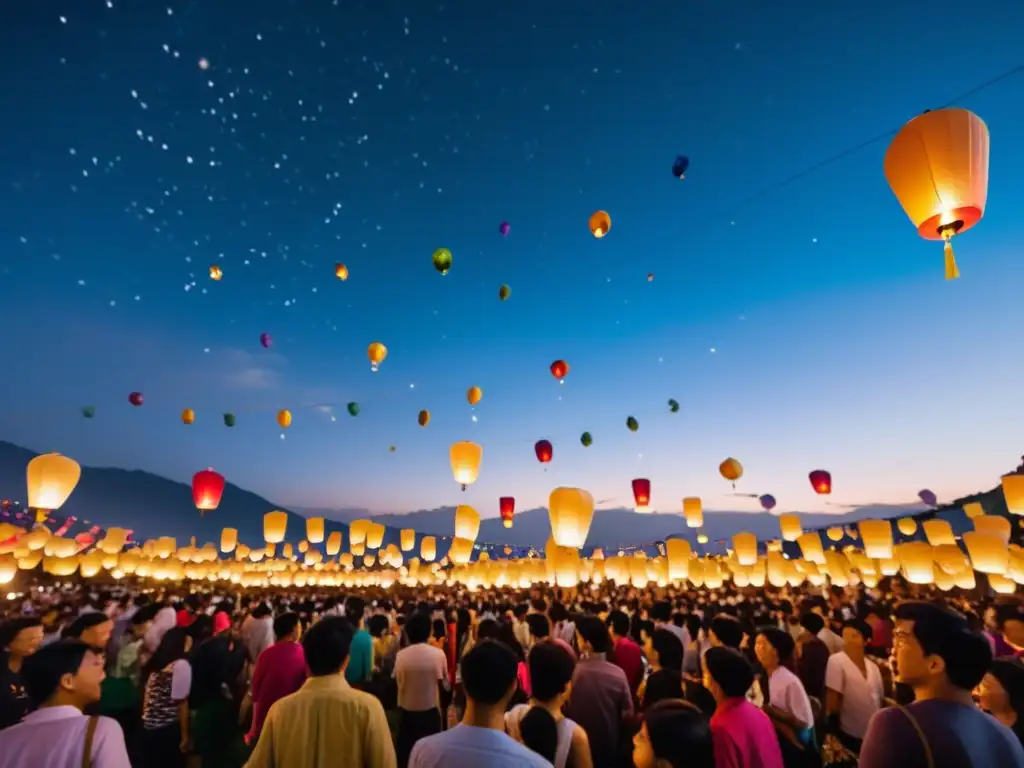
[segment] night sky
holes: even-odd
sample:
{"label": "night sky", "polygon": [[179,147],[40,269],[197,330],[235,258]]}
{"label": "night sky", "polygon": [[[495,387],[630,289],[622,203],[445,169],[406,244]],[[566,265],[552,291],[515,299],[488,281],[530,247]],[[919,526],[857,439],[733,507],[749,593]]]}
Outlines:
{"label": "night sky", "polygon": [[[0,438],[40,451],[58,450],[86,464],[146,469],[182,481],[206,465],[279,504],[397,512],[463,502],[495,515],[498,495],[515,495],[521,508],[543,504],[555,485],[582,485],[607,505],[629,503],[631,478],[651,478],[654,509],[678,512],[682,495],[701,495],[710,509],[756,509],[757,501],[733,496],[717,465],[733,455],[747,467],[737,491],[775,494],[781,510],[829,510],[806,481],[812,468],[832,470],[836,505],[910,502],[925,487],[944,499],[994,486],[1024,451],[1022,248],[1024,72],[958,100],[988,122],[992,138],[989,202],[984,221],[956,242],[962,279],[944,282],[941,245],[920,240],[885,183],[881,163],[888,139],[868,142],[1020,65],[1024,4],[996,0],[928,3],[926,14],[911,3],[617,2],[143,2],[135,0],[9,2],[0,31],[0,295],[5,311]],[[462,495],[448,468],[448,446],[465,438],[485,446],[480,481]],[[600,208],[613,216],[608,237],[592,238],[587,218]],[[371,372],[365,349],[377,340],[390,350],[378,373]],[[435,272],[430,255],[442,246],[454,254],[450,274]],[[541,437],[554,443],[554,461],[544,468],[533,454]],[[572,366],[562,385],[548,371],[556,358]],[[684,181],[670,173],[679,153],[692,161]],[[283,440],[274,415],[282,408],[294,414]],[[483,402],[470,409],[465,391],[482,387]],[[841,159],[805,174],[818,163],[864,144]],[[193,426],[180,423],[184,407],[197,412]],[[433,414],[427,429],[416,424],[421,408]],[[335,262],[348,266],[348,281],[335,278]]]}

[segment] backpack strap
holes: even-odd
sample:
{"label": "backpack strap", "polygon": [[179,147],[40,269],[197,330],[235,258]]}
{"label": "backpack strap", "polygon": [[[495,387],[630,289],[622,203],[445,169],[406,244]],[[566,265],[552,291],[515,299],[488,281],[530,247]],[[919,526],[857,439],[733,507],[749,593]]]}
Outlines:
{"label": "backpack strap", "polygon": [[925,756],[927,768],[935,768],[935,763],[930,744],[919,723],[907,707],[901,706],[899,708],[912,725],[918,736],[923,748]]}
{"label": "backpack strap", "polygon": [[83,755],[81,764],[82,768],[92,768],[93,763],[92,758],[92,750],[99,717],[94,715],[89,717],[86,730]]}

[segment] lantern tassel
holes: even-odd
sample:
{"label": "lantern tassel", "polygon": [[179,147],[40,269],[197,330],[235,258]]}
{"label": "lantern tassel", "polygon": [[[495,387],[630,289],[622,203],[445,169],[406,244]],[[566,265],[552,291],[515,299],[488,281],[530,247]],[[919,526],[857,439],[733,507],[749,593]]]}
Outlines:
{"label": "lantern tassel", "polygon": [[945,232],[944,254],[945,260],[945,280],[951,280],[958,279],[960,275],[951,242],[951,236],[949,232]]}

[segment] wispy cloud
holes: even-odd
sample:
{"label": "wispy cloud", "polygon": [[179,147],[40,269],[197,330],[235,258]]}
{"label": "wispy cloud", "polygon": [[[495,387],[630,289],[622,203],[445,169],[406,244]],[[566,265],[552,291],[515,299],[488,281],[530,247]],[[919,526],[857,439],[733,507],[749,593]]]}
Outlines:
{"label": "wispy cloud", "polygon": [[286,364],[285,358],[274,353],[260,354],[253,354],[244,350],[229,348],[214,352],[214,374],[224,388],[235,390],[271,390],[279,388],[282,383],[282,372]]}

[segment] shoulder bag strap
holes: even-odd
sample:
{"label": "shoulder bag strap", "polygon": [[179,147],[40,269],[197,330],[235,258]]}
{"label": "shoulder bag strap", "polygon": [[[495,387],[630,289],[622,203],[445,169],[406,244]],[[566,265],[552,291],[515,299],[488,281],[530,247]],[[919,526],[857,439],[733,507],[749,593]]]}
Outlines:
{"label": "shoulder bag strap", "polygon": [[935,764],[933,754],[930,747],[930,744],[919,723],[907,707],[901,706],[899,708],[910,722],[917,733],[920,740],[923,746],[925,755],[927,768],[935,768]]}
{"label": "shoulder bag strap", "polygon": [[92,751],[96,728],[98,723],[98,716],[89,716],[85,736],[84,748],[82,760],[81,764],[82,768],[92,768]]}

